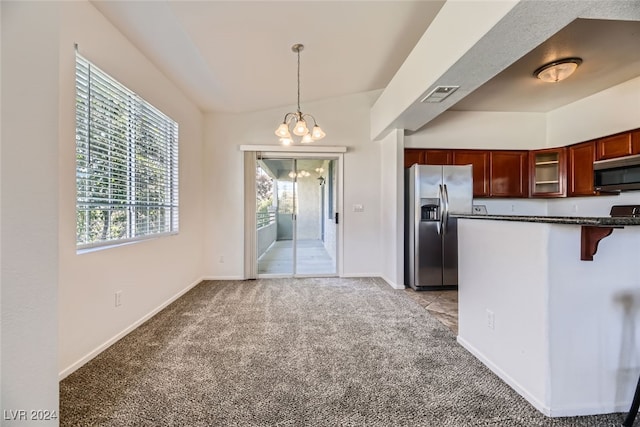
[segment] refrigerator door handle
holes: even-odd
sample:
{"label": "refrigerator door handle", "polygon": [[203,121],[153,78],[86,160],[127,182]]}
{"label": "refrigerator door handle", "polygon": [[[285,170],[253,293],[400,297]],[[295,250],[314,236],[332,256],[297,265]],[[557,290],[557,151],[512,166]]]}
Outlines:
{"label": "refrigerator door handle", "polygon": [[439,210],[438,215],[438,219],[437,232],[439,235],[443,233],[443,229],[442,228],[443,224],[442,220],[443,220],[444,207],[443,188],[442,184],[439,184],[438,197],[439,202],[438,207]]}
{"label": "refrigerator door handle", "polygon": [[438,191],[438,199],[440,203],[438,203],[438,225],[436,228],[436,232],[437,230],[438,234],[442,234],[442,215],[444,207],[442,204],[442,184],[439,184]]}
{"label": "refrigerator door handle", "polygon": [[444,212],[444,214],[442,220],[442,225],[443,235],[446,234],[449,217],[449,201],[447,185],[445,184],[441,187],[443,187]]}

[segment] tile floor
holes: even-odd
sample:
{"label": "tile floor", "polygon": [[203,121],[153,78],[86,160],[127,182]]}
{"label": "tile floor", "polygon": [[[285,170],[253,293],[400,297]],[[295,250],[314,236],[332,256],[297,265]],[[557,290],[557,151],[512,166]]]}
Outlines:
{"label": "tile floor", "polygon": [[[306,240],[302,239],[297,241],[296,254],[296,274],[307,275],[319,274],[323,275],[336,273],[336,264],[325,248],[323,242],[319,240]],[[273,243],[269,249],[258,259],[258,274],[278,274],[280,275],[293,274],[293,242],[290,240],[281,240]]]}
{"label": "tile floor", "polygon": [[428,311],[442,323],[453,331],[457,336],[458,328],[458,290],[415,291],[410,288],[404,290],[409,296]]}

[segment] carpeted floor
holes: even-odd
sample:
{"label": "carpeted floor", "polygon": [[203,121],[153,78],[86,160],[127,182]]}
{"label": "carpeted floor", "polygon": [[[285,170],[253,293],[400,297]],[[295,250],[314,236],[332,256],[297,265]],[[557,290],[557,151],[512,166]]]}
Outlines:
{"label": "carpeted floor", "polygon": [[61,426],[364,426],[498,426],[521,427],[544,426],[619,426],[624,414],[555,419],[545,418],[455,342],[455,335],[402,291],[395,291],[379,279],[274,279],[251,281],[205,281],[60,383]]}

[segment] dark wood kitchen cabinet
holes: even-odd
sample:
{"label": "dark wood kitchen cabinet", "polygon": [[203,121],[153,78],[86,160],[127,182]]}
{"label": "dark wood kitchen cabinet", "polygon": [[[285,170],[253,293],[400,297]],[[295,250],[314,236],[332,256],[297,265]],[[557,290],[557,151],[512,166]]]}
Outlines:
{"label": "dark wood kitchen cabinet", "polygon": [[548,149],[536,150],[529,152],[529,171],[530,193],[530,197],[562,197],[566,196],[566,188],[565,184],[566,176],[566,162],[565,158],[566,150],[565,148]]}
{"label": "dark wood kitchen cabinet", "polygon": [[431,165],[451,165],[452,163],[453,153],[457,150],[435,149],[425,149],[424,152],[424,164]]}
{"label": "dark wood kitchen cabinet", "polygon": [[453,150],[443,149],[405,149],[404,154],[404,162],[405,168],[410,168],[413,164],[430,165],[452,165]]}
{"label": "dark wood kitchen cabinet", "polygon": [[597,147],[596,160],[602,160],[626,156],[636,154],[640,154],[640,130],[629,132],[627,132],[603,138],[597,140]]}
{"label": "dark wood kitchen cabinet", "polygon": [[424,151],[426,150],[420,149],[404,149],[404,168],[410,168],[414,164],[424,164]]}
{"label": "dark wood kitchen cabinet", "polygon": [[485,197],[489,196],[489,168],[490,152],[483,150],[454,150],[452,162],[455,165],[472,165],[473,173],[473,197]]}
{"label": "dark wood kitchen cabinet", "polygon": [[569,146],[567,150],[568,155],[567,166],[568,196],[587,196],[596,195],[594,188],[593,163],[596,158],[596,141],[589,141]]}
{"label": "dark wood kitchen cabinet", "polygon": [[490,182],[489,195],[492,197],[510,197],[519,198],[528,196],[528,152],[518,150],[510,151],[505,150],[501,151],[491,151],[490,156]]}

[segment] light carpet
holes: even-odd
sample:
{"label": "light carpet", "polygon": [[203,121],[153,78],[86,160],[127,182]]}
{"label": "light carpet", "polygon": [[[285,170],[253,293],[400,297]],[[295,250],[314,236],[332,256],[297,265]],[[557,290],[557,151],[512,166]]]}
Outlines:
{"label": "light carpet", "polygon": [[343,279],[276,279],[249,281],[205,281],[61,382],[61,426],[482,426],[619,426],[624,414],[549,419],[536,410],[457,343],[454,334],[401,291],[394,290],[378,278]]}

